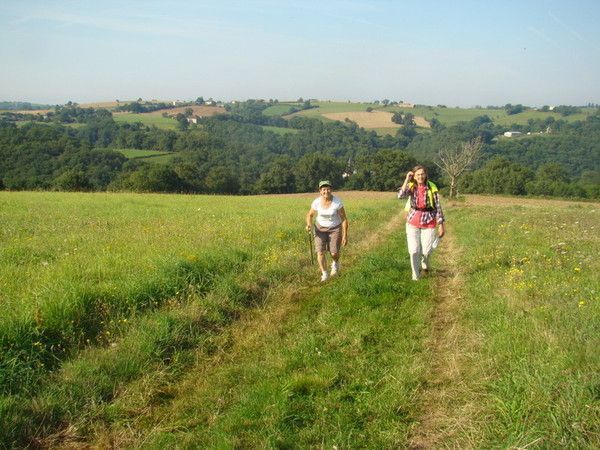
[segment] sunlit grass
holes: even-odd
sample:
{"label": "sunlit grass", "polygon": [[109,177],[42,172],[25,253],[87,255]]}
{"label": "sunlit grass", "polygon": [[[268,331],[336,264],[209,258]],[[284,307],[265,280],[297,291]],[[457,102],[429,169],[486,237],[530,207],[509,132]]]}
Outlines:
{"label": "sunlit grass", "polygon": [[134,114],[136,113],[113,113],[113,119],[118,123],[134,123],[139,122],[148,126],[155,126],[162,129],[175,130],[177,127],[177,122],[174,118],[168,117],[163,117],[162,115],[146,113]]}
{"label": "sunlit grass", "polygon": [[460,241],[466,250],[463,264],[468,274],[466,289],[468,301],[464,306],[464,323],[481,342],[478,354],[469,356],[469,365],[475,368],[477,376],[464,380],[469,388],[484,399],[479,405],[486,419],[476,430],[466,423],[461,439],[472,433],[482,447],[522,447],[534,442],[545,448],[592,448],[600,443],[597,426],[600,421],[600,408],[598,395],[600,356],[597,350],[600,343],[600,263],[597,257],[600,247],[598,228],[600,221],[600,208],[597,204],[560,207],[547,207],[541,202],[539,207],[494,208],[462,210],[452,215]]}
{"label": "sunlit grass", "polygon": [[[180,370],[185,352],[203,342],[234,319],[245,308],[260,301],[273,284],[311,271],[303,217],[311,200],[300,196],[284,197],[241,197],[107,194],[10,193],[0,193],[0,219],[4,225],[0,232],[0,312],[0,342],[2,349],[0,360],[0,415],[5,418],[0,433],[17,442],[34,432],[43,434],[72,414],[113,398],[117,385],[137,379],[152,367],[156,370]],[[363,219],[353,225],[357,232],[390,216],[391,210],[382,206],[394,200],[383,194],[377,207],[373,208],[373,199],[348,199],[349,216]],[[32,404],[46,404],[37,415],[31,411]],[[35,400],[40,384],[45,387]]]}

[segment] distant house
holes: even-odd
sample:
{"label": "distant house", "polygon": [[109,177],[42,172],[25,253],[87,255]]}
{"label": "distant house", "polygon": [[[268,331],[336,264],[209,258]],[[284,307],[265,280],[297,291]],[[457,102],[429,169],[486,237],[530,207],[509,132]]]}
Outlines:
{"label": "distant house", "polygon": [[199,117],[188,117],[187,120],[188,124],[189,123],[197,124],[198,118]]}
{"label": "distant house", "polygon": [[504,133],[505,138],[506,137],[516,137],[522,135],[522,132],[516,131],[508,131]]}

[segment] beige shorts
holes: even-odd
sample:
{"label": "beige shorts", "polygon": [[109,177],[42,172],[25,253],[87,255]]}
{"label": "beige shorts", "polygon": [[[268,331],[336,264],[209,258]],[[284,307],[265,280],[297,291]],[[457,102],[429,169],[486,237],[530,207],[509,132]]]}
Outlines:
{"label": "beige shorts", "polygon": [[315,235],[314,237],[316,253],[323,253],[327,251],[333,254],[339,253],[342,237],[341,228],[341,224],[331,229],[325,228],[321,228],[317,225],[315,225],[314,230]]}

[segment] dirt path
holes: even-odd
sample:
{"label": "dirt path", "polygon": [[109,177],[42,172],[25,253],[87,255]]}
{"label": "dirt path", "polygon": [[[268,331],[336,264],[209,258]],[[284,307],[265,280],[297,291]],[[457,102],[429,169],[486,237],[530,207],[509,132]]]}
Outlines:
{"label": "dirt path", "polygon": [[[469,377],[467,357],[468,351],[477,345],[476,339],[461,326],[459,316],[463,299],[463,276],[459,263],[461,250],[456,243],[451,226],[447,226],[447,233],[437,255],[439,269],[434,270],[434,289],[436,294],[434,310],[432,315],[430,336],[427,342],[429,366],[426,370],[424,388],[418,401],[421,409],[419,422],[415,425],[408,443],[411,449],[426,449],[453,446],[450,442],[457,442],[453,438],[457,432],[464,429],[461,425],[473,421],[479,412],[472,393],[468,392],[462,381]],[[461,442],[459,447],[470,447],[469,442]]]}

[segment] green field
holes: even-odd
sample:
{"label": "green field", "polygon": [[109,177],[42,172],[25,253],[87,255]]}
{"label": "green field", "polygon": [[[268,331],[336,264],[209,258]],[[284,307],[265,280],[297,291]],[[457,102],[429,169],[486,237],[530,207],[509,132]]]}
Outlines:
{"label": "green field", "polygon": [[377,105],[369,103],[355,103],[347,102],[325,101],[320,101],[318,102],[310,102],[314,106],[318,106],[318,108],[314,108],[298,112],[297,114],[310,117],[318,117],[323,114],[359,111],[365,111],[367,107],[372,107],[377,110]]}
{"label": "green field", "polygon": [[401,208],[393,193],[341,193],[350,219],[350,245],[343,250],[341,275],[322,285],[311,261],[303,219],[314,194],[246,197],[165,195],[0,192],[0,445],[4,447],[37,447],[261,448],[599,448],[600,284],[599,236],[600,204],[485,197],[445,203],[449,231],[434,256],[432,274],[417,283],[411,281]]}
{"label": "green field", "polygon": [[463,121],[469,121],[479,116],[488,115],[496,124],[508,126],[514,124],[526,125],[529,119],[545,119],[552,116],[555,120],[564,120],[571,122],[584,119],[594,111],[589,108],[583,108],[581,113],[564,117],[557,113],[528,110],[518,114],[507,115],[504,109],[470,108],[444,108],[429,106],[418,106],[414,108],[400,108],[396,106],[386,107],[369,103],[327,102],[312,102],[317,108],[302,111],[296,114],[326,120],[321,114],[360,111],[365,111],[368,106],[376,110],[392,112],[400,111],[409,112],[416,116],[424,117],[428,121],[435,118],[448,127]]}
{"label": "green field", "polygon": [[275,105],[269,107],[264,110],[263,114],[267,116],[278,116],[287,114],[291,107],[301,108],[302,104],[295,102],[286,102],[284,103],[279,103]]}
{"label": "green field", "polygon": [[175,157],[180,153],[176,152],[169,152],[149,150],[129,149],[113,149],[116,151],[124,155],[129,159],[141,159],[147,162],[163,164],[167,164]]}
{"label": "green field", "polygon": [[172,130],[176,129],[177,125],[177,121],[175,119],[168,117],[163,117],[160,115],[150,114],[120,113],[112,115],[115,122],[126,123],[133,123],[140,122],[145,125],[150,126],[155,126],[158,128]]}
{"label": "green field", "polygon": [[298,133],[299,130],[291,128],[286,128],[270,126],[262,126],[263,130],[268,131],[281,135],[283,135],[291,133]]}
{"label": "green field", "polygon": [[[593,110],[584,108],[580,114],[576,114],[564,117],[557,113],[528,110],[518,114],[511,115],[507,115],[504,109],[468,108],[449,108],[427,107],[417,107],[410,110],[414,115],[423,117],[429,120],[435,118],[444,124],[448,126],[454,125],[461,121],[469,121],[479,116],[486,115],[490,117],[494,123],[507,126],[514,124],[526,125],[529,119],[540,119],[544,120],[548,117],[552,117],[556,120],[565,120],[569,122],[580,120],[584,120]],[[392,110],[398,110],[392,107],[387,109]]]}

